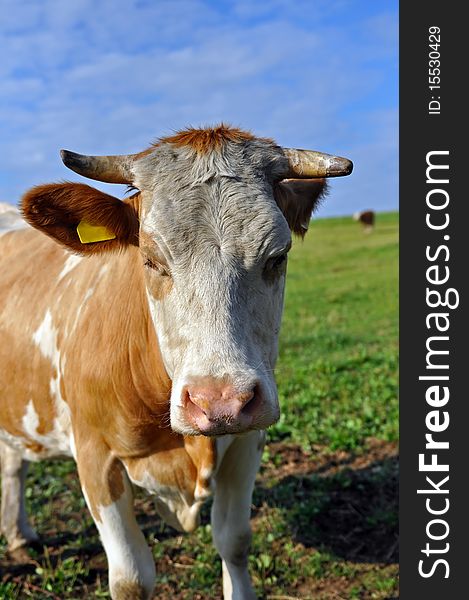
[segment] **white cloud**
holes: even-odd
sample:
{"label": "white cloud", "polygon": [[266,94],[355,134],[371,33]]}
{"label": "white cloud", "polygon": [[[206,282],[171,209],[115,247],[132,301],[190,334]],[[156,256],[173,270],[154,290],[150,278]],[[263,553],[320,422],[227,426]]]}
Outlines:
{"label": "white cloud", "polygon": [[121,153],[140,150],[157,137],[188,125],[201,125],[224,120],[276,139],[285,146],[309,147],[349,156],[358,164],[353,177],[336,184],[324,212],[353,212],[366,197],[379,198],[382,208],[394,206],[397,154],[395,108],[380,97],[380,87],[397,88],[396,73],[392,66],[397,44],[395,15],[383,11],[346,27],[333,19],[354,7],[353,0],[323,2],[274,0],[257,4],[241,0],[229,4],[199,1],[76,0],[72,3],[53,0],[22,2],[4,0],[0,39],[4,51],[0,71],[1,138],[0,199],[13,201],[28,187],[43,181],[75,177],[60,164],[58,150],[62,147],[86,153]]}

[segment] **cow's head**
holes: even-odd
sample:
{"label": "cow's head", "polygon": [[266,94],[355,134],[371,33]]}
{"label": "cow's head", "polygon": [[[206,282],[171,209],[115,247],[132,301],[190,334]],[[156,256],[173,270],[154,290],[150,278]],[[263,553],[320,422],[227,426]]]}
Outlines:
{"label": "cow's head", "polygon": [[[73,170],[95,180],[128,184],[140,191],[137,196],[124,202],[82,184],[63,184],[40,186],[27,193],[23,200],[23,212],[29,222],[76,252],[86,254],[125,248],[129,245],[139,246],[148,302],[166,369],[173,382],[170,411],[172,428],[180,433],[214,435],[265,428],[278,420],[279,408],[273,370],[275,365],[284,291],[287,256],[291,243],[291,231],[302,236],[307,230],[312,211],[325,190],[325,178],[349,174],[353,166],[349,160],[310,151],[283,149],[270,140],[260,139],[236,129],[220,126],[212,129],[189,130],[161,140],[149,149],[136,155],[97,157],[62,151],[63,162]],[[75,229],[80,224],[105,227],[115,238],[82,244]]]}

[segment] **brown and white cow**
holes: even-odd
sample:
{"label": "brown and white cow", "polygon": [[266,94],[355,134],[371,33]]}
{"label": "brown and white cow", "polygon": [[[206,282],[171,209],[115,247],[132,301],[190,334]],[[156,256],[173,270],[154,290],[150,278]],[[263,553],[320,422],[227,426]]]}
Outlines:
{"label": "brown and white cow", "polygon": [[375,212],[369,208],[368,210],[358,211],[353,214],[353,219],[357,221],[362,225],[363,229],[366,233],[370,233],[373,230],[375,222]]}
{"label": "brown and white cow", "polygon": [[224,598],[247,599],[255,597],[246,565],[250,539],[250,502],[264,441],[264,430],[278,419],[279,407],[273,374],[282,309],[287,254],[292,231],[304,236],[313,209],[324,190],[324,177],[349,174],[351,162],[324,154],[280,148],[275,143],[223,125],[210,129],[185,131],[163,139],[144,152],[129,156],[90,157],[62,151],[63,162],[73,170],[96,180],[130,184],[138,191],[124,202],[79,182],[36,186],[23,196],[22,213],[30,226],[19,227],[19,217],[8,213],[7,228],[0,228],[0,440],[2,475],[1,528],[11,551],[37,538],[26,518],[23,495],[27,461],[58,456],[75,457],[83,493],[100,534],[108,559],[111,596],[116,599],[146,599],[152,596],[156,566],[133,514],[132,483],[154,494],[159,513],[172,526],[187,531],[196,528],[200,504],[213,493],[212,524],[214,542],[222,558]]}

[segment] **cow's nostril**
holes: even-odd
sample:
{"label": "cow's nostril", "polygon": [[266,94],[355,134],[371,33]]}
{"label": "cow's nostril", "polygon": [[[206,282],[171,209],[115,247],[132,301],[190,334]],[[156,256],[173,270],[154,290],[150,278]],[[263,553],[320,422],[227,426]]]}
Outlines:
{"label": "cow's nostril", "polygon": [[191,420],[198,422],[204,422],[209,420],[207,413],[203,408],[191,400],[189,393],[186,398],[185,405],[185,409]]}
{"label": "cow's nostril", "polygon": [[252,401],[255,396],[255,392],[253,389],[252,391],[239,394],[234,397],[234,399],[240,403],[241,407],[241,409],[243,409]]}
{"label": "cow's nostril", "polygon": [[207,417],[207,410],[206,403],[202,400],[196,396],[193,397],[188,390],[186,390],[184,400],[184,407],[187,412],[194,418]]}
{"label": "cow's nostril", "polygon": [[251,416],[255,413],[260,402],[260,390],[257,384],[253,391],[249,394],[249,398],[245,401],[241,411],[242,414]]}

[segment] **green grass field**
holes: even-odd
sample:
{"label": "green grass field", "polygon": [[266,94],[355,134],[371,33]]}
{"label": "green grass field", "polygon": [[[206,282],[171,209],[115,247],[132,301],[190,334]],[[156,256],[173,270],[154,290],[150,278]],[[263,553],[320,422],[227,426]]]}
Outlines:
{"label": "green grass field", "polygon": [[288,269],[287,290],[277,375],[283,411],[281,422],[271,432],[273,438],[288,437],[303,444],[322,443],[333,449],[340,448],[351,449],[360,448],[367,437],[373,436],[388,440],[396,440],[398,419],[396,395],[398,293],[398,263],[397,214],[380,214],[376,231],[365,235],[354,221],[348,218],[320,220],[312,224],[309,234],[303,243],[297,242],[291,254]]}
{"label": "green grass field", "polygon": [[[296,241],[289,260],[287,291],[277,374],[282,410],[281,421],[269,430],[269,440],[253,502],[254,537],[250,568],[259,597],[266,600],[320,599],[397,599],[397,460],[398,410],[397,398],[398,214],[379,214],[375,231],[366,235],[350,217],[314,221],[304,242]],[[27,492],[30,515],[45,544],[31,551],[30,561],[16,563],[5,554],[4,540],[0,539],[0,598],[67,599],[107,598],[106,562],[97,533],[84,504],[72,462],[51,462],[31,466]],[[136,498],[138,519],[154,552],[158,575],[155,598],[182,599],[221,599],[220,562],[212,546],[208,506],[203,508],[202,525],[195,534],[182,536],[163,524],[155,515],[150,498],[142,496]]]}

